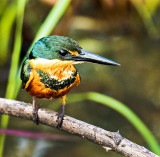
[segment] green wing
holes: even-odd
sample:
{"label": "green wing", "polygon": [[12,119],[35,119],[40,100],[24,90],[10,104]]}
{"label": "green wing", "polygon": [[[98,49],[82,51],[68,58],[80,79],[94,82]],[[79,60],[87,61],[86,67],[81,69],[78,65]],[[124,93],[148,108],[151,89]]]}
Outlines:
{"label": "green wing", "polygon": [[30,73],[32,68],[30,64],[29,63],[29,59],[27,58],[23,63],[21,71],[21,76],[20,77],[22,81],[22,84],[23,88],[24,88],[26,84],[29,79]]}

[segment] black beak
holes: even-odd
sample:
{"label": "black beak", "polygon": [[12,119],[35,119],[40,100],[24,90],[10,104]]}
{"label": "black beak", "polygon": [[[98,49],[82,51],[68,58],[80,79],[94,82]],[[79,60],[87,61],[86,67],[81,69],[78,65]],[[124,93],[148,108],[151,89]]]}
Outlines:
{"label": "black beak", "polygon": [[79,62],[87,62],[101,64],[108,65],[112,65],[119,66],[120,64],[108,59],[98,55],[92,53],[84,50],[82,49],[81,48],[81,52],[83,52],[78,55],[75,55],[70,58],[72,60]]}

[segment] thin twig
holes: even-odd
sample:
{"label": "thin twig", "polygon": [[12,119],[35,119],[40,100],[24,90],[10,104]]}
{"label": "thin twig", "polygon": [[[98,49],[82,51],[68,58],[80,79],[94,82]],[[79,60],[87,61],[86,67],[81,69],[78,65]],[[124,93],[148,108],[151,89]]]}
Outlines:
{"label": "thin twig", "polygon": [[[136,144],[121,136],[119,132],[111,132],[95,126],[79,120],[73,118],[65,115],[62,126],[59,129],[81,137],[84,138],[88,139],[90,141],[100,145],[104,147],[107,151],[111,150],[121,154],[125,156],[132,157],[158,157],[158,156],[147,149],[141,146]],[[12,100],[1,98],[0,99],[0,113],[2,114],[6,114],[22,118],[28,119],[33,121],[34,117],[33,116],[33,109],[31,105],[23,102]],[[38,110],[39,122],[42,124],[52,127],[57,127],[58,123],[57,122],[58,117],[58,113],[47,109],[41,108]]]}

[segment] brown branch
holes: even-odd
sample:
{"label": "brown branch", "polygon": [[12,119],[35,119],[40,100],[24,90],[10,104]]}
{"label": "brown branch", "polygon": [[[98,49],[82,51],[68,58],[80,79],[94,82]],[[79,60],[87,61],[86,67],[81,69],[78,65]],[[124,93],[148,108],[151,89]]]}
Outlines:
{"label": "brown branch", "polygon": [[[100,145],[104,147],[107,151],[111,150],[129,157],[158,157],[158,156],[145,148],[130,141],[120,135],[119,132],[111,132],[95,126],[84,122],[73,118],[68,116],[65,116],[63,122],[62,127],[59,129],[79,136],[87,139],[90,141]],[[33,121],[33,109],[31,105],[23,102],[12,100],[1,98],[0,99],[0,113],[2,114],[6,114],[31,120]],[[41,108],[38,111],[39,118],[39,122],[42,124],[52,127],[56,127],[57,125],[57,118],[58,113],[47,109]]]}

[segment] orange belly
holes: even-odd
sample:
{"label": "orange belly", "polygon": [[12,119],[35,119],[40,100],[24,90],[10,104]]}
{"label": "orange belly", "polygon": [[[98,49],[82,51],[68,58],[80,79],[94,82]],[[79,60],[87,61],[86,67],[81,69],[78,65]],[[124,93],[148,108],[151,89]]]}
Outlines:
{"label": "orange belly", "polygon": [[30,73],[30,76],[28,81],[25,86],[25,88],[29,94],[38,98],[41,98],[52,99],[61,97],[67,94],[74,86],[78,86],[80,83],[80,78],[78,72],[77,75],[75,77],[75,81],[69,86],[64,88],[57,91],[58,90],[49,89],[51,88],[46,88],[45,84],[42,83],[40,79],[40,76],[35,69],[32,69]]}

